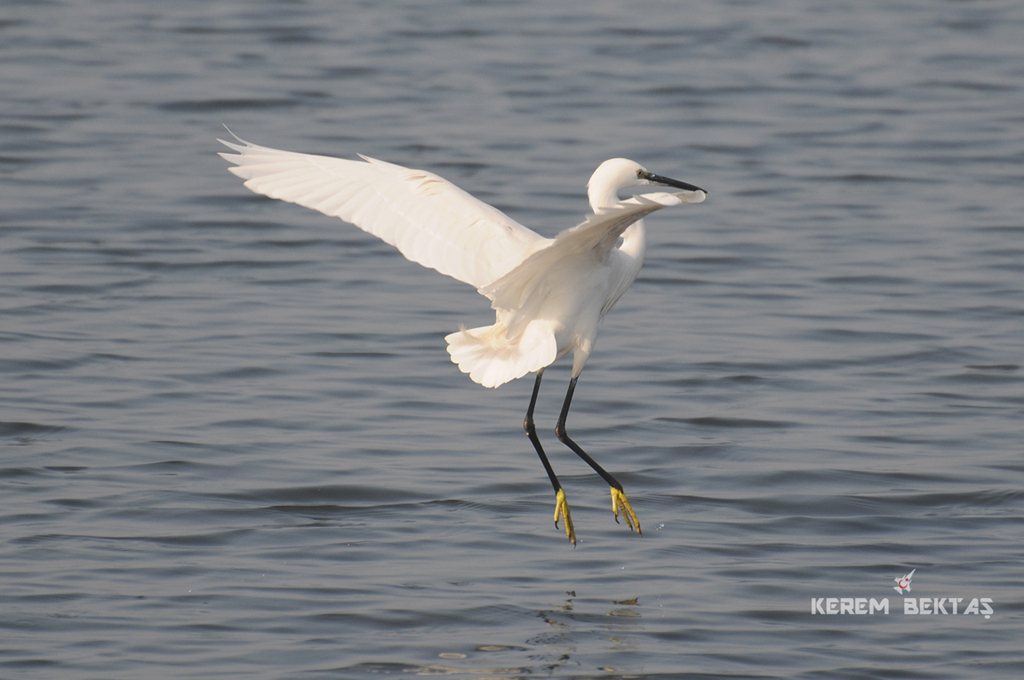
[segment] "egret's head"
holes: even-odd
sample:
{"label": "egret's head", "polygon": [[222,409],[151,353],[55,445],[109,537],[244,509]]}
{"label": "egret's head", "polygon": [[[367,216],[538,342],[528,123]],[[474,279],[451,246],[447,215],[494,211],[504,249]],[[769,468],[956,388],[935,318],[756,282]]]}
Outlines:
{"label": "egret's head", "polygon": [[694,185],[652,173],[635,161],[621,158],[615,158],[603,162],[592,175],[588,183],[588,194],[592,209],[596,210],[613,205],[618,202],[618,191],[627,187],[650,185],[671,187],[688,191],[705,191]]}

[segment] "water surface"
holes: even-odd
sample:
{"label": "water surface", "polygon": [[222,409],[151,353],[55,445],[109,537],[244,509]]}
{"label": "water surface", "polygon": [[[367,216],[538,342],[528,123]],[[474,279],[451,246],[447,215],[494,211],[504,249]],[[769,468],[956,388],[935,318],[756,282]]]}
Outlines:
{"label": "water surface", "polygon": [[[0,25],[0,612],[0,676],[39,678],[349,678],[449,674],[459,677],[1015,678],[1021,668],[1024,387],[1023,5],[1002,2],[512,3],[145,2],[7,3]],[[331,218],[249,194],[215,154],[222,123],[257,144],[350,157],[357,152],[437,172],[548,236],[576,222],[586,209],[584,182],[602,159],[621,155],[711,190],[708,202],[653,215],[646,268],[608,320],[576,393],[571,434],[624,483],[645,530],[641,539],[612,521],[607,487],[550,432],[569,376],[565,364],[548,370],[538,412],[543,437],[568,493],[580,542],[574,550],[551,522],[552,490],[520,426],[532,381],[485,391],[450,364],[442,337],[458,327],[488,324],[488,303],[468,287],[411,264],[372,237]],[[992,598],[994,615],[905,616],[902,598]],[[813,598],[889,598],[889,615],[812,615]],[[911,593],[896,594],[893,580],[915,569]]]}

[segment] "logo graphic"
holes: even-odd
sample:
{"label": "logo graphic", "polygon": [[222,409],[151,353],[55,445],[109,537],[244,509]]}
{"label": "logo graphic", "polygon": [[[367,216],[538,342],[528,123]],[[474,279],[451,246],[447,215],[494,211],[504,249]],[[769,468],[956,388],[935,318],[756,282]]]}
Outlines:
{"label": "logo graphic", "polygon": [[[993,599],[985,597],[953,597],[948,594],[944,597],[903,597],[903,615],[926,616],[944,615],[961,616],[982,616],[987,620],[994,616]],[[873,615],[877,613],[886,616],[890,615],[890,604],[888,596],[877,600],[872,597],[810,597],[810,615]],[[916,568],[900,578],[893,579],[897,585],[893,588],[900,594],[911,591],[911,581],[916,572]]]}
{"label": "logo graphic", "polygon": [[893,579],[898,585],[893,587],[898,593],[902,594],[904,591],[909,592],[911,591],[911,580],[916,570],[916,568],[901,578]]}

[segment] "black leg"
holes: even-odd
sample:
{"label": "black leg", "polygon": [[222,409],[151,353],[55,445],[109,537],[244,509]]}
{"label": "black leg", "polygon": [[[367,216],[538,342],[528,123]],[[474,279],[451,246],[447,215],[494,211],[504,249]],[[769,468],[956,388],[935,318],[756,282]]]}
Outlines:
{"label": "black leg", "polygon": [[543,369],[538,371],[531,398],[524,422],[524,428],[528,437],[535,448],[538,454],[556,493],[561,490],[561,485],[543,449],[536,431],[534,420],[534,413],[543,374]]}
{"label": "black leg", "polygon": [[577,444],[569,437],[566,431],[566,420],[577,381],[576,376],[571,380],[555,430],[557,438],[572,450],[598,473],[611,487],[623,491],[621,484],[595,461]]}
{"label": "black leg", "polygon": [[568,505],[559,481],[541,445],[534,423],[534,413],[543,374],[543,369],[539,369],[524,422],[524,429],[528,437],[535,448],[556,493],[556,508],[554,519],[556,527],[560,518],[564,517],[567,536],[575,547],[576,539]]}
{"label": "black leg", "polygon": [[622,506],[624,510],[623,516],[631,530],[635,527],[638,534],[642,534],[639,524],[626,498],[621,484],[595,461],[577,444],[568,435],[566,429],[566,420],[578,378],[572,376],[556,426],[555,432],[559,440],[567,446],[590,466],[610,485],[612,492],[613,506],[616,522],[618,522],[618,506]]}

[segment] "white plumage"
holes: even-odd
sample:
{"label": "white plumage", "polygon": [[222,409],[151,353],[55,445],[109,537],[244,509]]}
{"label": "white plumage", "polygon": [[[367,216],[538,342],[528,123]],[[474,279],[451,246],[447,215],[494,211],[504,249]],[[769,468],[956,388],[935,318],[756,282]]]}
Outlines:
{"label": "white plumage", "polygon": [[305,206],[353,224],[396,247],[407,259],[469,284],[490,300],[496,312],[495,325],[462,330],[446,336],[452,360],[476,382],[492,388],[545,367],[571,351],[575,353],[573,376],[578,376],[593,348],[599,322],[632,283],[643,261],[644,241],[642,217],[667,206],[704,201],[704,191],[660,192],[619,200],[615,192],[627,186],[650,183],[637,177],[644,168],[622,158],[604,162],[588,184],[593,214],[551,240],[541,236],[435,174],[365,157],[358,161],[284,151],[255,145],[239,139],[237,143],[219,140],[238,153],[220,155],[236,165],[229,170],[245,180],[245,186],[256,193]]}
{"label": "white plumage", "polygon": [[[595,345],[599,322],[636,278],[642,264],[647,243],[642,217],[667,206],[703,202],[707,193],[695,186],[651,173],[632,160],[612,159],[600,164],[587,185],[592,212],[583,222],[549,239],[539,235],[434,174],[368,158],[357,161],[283,151],[251,144],[236,137],[237,143],[219,140],[237,153],[220,154],[236,166],[229,169],[254,192],[308,207],[351,223],[393,245],[408,259],[469,284],[490,300],[496,316],[494,325],[456,331],[445,337],[452,360],[477,383],[492,388],[532,372],[538,375],[523,426],[543,463],[556,494],[555,524],[564,519],[567,536],[575,545],[576,539],[566,497],[536,434],[533,416],[544,368],[573,351],[573,372],[556,428],[557,436],[610,484],[616,521],[620,507],[630,529],[642,530],[620,484],[567,435],[565,424],[577,380]],[[618,190],[640,185],[672,186],[678,191],[650,193],[620,200]]]}

